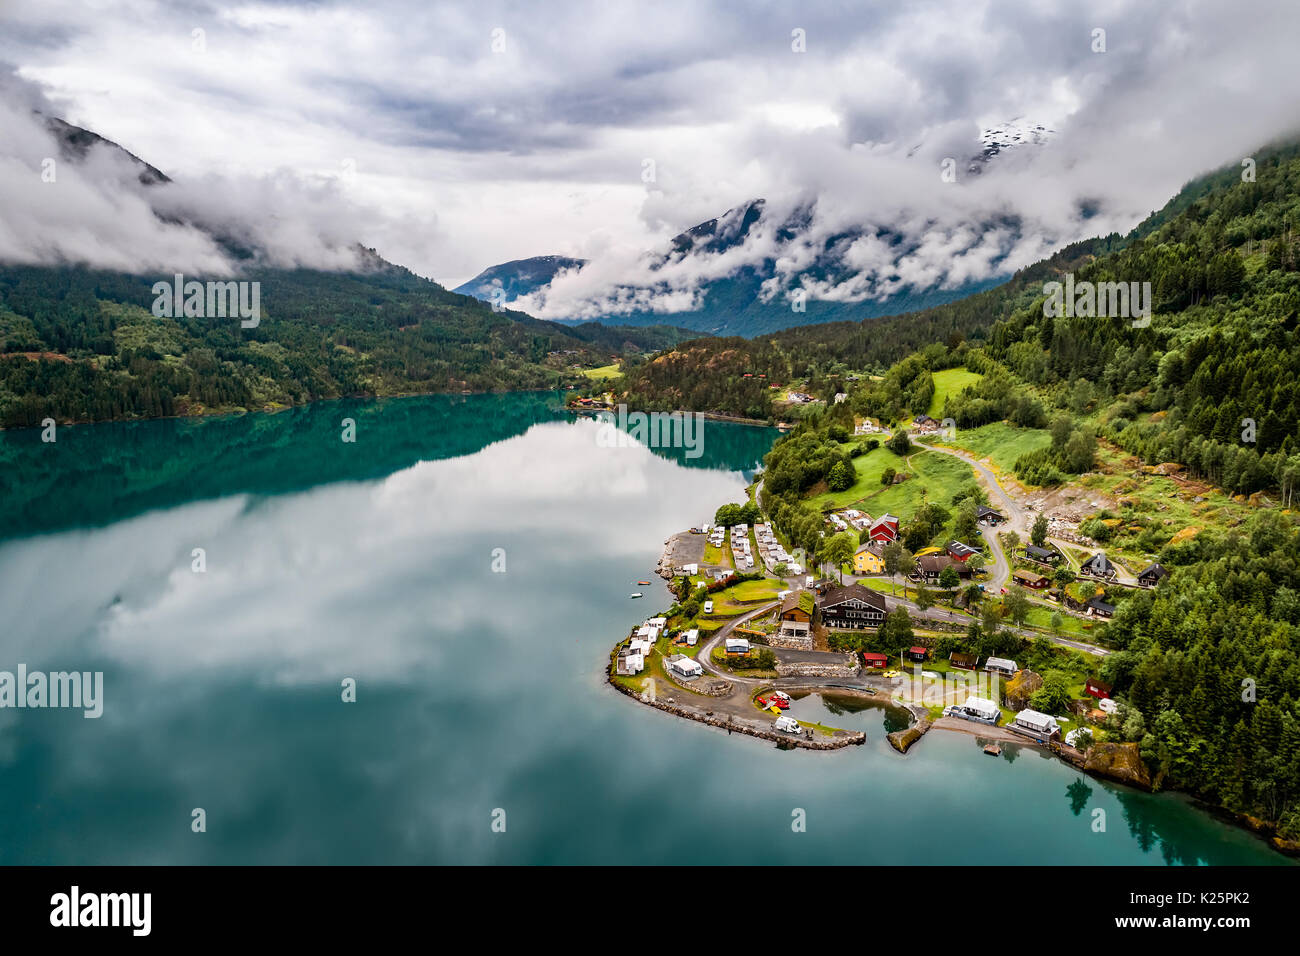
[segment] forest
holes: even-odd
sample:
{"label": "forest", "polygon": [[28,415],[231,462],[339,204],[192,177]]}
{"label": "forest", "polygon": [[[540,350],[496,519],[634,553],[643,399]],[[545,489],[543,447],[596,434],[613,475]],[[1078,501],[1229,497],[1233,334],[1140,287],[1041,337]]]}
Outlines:
{"label": "forest", "polygon": [[489,307],[373,257],[378,265],[362,273],[328,273],[309,270],[266,270],[239,277],[261,283],[262,319],[256,328],[241,328],[238,320],[211,318],[156,318],[151,312],[153,283],[161,278],[89,271],[83,268],[0,267],[0,427],[35,426],[48,417],[60,423],[183,415],[197,412],[297,405],[320,399],[419,393],[559,388],[585,380],[574,366],[588,367],[670,346],[692,333],[662,326],[627,328],[591,324],[564,326]]}

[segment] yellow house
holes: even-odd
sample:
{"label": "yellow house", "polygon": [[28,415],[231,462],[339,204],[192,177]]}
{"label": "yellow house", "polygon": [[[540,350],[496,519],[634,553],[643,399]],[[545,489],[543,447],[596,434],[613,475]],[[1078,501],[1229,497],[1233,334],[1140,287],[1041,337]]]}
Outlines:
{"label": "yellow house", "polygon": [[869,543],[860,547],[854,555],[853,564],[855,572],[859,574],[882,574],[886,572],[881,552],[883,548],[877,543]]}

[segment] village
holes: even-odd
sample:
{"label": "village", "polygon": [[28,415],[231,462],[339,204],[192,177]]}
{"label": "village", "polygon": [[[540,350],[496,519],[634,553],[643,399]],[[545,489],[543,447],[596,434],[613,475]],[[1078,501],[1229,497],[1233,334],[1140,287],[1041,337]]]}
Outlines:
{"label": "village", "polygon": [[[757,507],[755,496],[725,522],[705,523],[669,538],[657,572],[677,598],[671,609],[636,626],[611,654],[609,680],[621,691],[662,710],[791,746],[827,750],[864,742],[864,734],[800,719],[800,700],[818,693],[850,694],[908,712],[910,726],[888,737],[902,754],[931,729],[972,734],[991,755],[1010,743],[1042,747],[1085,769],[1141,786],[1147,781],[1133,745],[1108,741],[1120,708],[1099,672],[1107,652],[1095,637],[1130,593],[1157,586],[1169,572],[1155,560],[1133,571],[1077,533],[1077,520],[1036,511],[1008,496],[997,479],[959,449],[926,447],[967,460],[988,493],[976,508],[977,533],[908,551],[902,539],[913,516],[850,506],[826,508],[824,536],[853,535],[860,543],[843,561],[827,565],[824,554],[811,564],[801,549],[791,546]],[[981,624],[1033,653],[1033,666],[1010,655],[982,652],[967,637]],[[917,436],[940,435],[941,423],[921,415],[909,425]],[[854,429],[858,436],[888,433],[869,420]]]}

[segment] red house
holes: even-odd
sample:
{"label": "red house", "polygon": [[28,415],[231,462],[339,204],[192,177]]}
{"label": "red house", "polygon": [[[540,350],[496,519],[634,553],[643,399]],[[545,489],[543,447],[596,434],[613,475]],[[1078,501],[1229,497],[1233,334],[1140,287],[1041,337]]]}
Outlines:
{"label": "red house", "polygon": [[947,543],[946,548],[947,553],[954,561],[965,562],[974,555],[981,553],[979,549],[955,540]]}
{"label": "red house", "polygon": [[889,514],[884,514],[870,525],[869,534],[871,540],[887,543],[894,542],[898,538],[900,518]]}
{"label": "red house", "polygon": [[919,646],[913,646],[905,653],[908,659],[915,662],[924,662],[928,656],[928,652],[927,648]]}
{"label": "red house", "polygon": [[886,668],[888,657],[883,654],[868,652],[863,652],[862,656],[865,666],[869,668],[882,669]]}
{"label": "red house", "polygon": [[1095,679],[1089,679],[1085,684],[1085,693],[1097,699],[1108,699],[1111,697],[1112,689],[1111,685],[1105,683]]}

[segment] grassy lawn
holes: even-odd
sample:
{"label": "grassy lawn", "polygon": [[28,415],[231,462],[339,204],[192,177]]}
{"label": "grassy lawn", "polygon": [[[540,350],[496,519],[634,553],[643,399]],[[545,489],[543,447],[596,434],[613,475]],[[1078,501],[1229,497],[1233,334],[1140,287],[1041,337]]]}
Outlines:
{"label": "grassy lawn", "polygon": [[935,385],[935,392],[927,414],[933,418],[940,418],[948,394],[956,394],[979,381],[983,375],[961,368],[952,368],[933,373],[932,377]]}
{"label": "grassy lawn", "polygon": [[1051,440],[1050,433],[1045,429],[1025,429],[1001,421],[972,429],[958,429],[956,436],[945,443],[971,452],[980,458],[989,458],[998,471],[1010,473],[1016,461],[1021,455],[1050,445]]}
{"label": "grassy lawn", "polygon": [[740,602],[755,602],[765,600],[774,600],[779,592],[785,589],[782,581],[765,579],[742,582],[720,593],[729,601]]}
{"label": "grassy lawn", "polygon": [[800,726],[812,729],[816,732],[820,733],[826,736],[832,736],[841,729],[829,727],[820,723],[804,721],[798,721]]}
{"label": "grassy lawn", "polygon": [[911,466],[906,469],[914,476],[903,482],[886,488],[880,488],[866,503],[867,510],[875,516],[887,511],[907,519],[923,501],[923,494],[931,501],[950,508],[952,496],[958,491],[975,483],[974,473],[966,463],[950,456],[924,451],[915,451],[910,457]]}
{"label": "grassy lawn", "polygon": [[[973,473],[968,465],[950,456],[928,453],[919,445],[909,457],[910,463],[882,446],[853,460],[859,478],[851,488],[840,492],[826,492],[809,499],[812,505],[820,510],[857,506],[876,516],[888,511],[903,518],[909,516],[921,502],[923,488],[931,500],[949,506],[953,493],[975,482]],[[882,486],[879,479],[886,468],[892,468],[897,472],[908,472],[913,476],[897,485]]]}
{"label": "grassy lawn", "polygon": [[614,378],[622,374],[619,363],[614,363],[609,365],[583,370],[583,374],[590,379],[597,380],[602,380]]}
{"label": "grassy lawn", "polygon": [[905,470],[905,461],[887,449],[883,445],[852,460],[857,474],[855,484],[846,490],[838,492],[827,492],[810,499],[810,503],[817,509],[838,508],[854,504],[882,491],[883,487],[880,482],[882,473],[888,468],[893,468],[896,472]]}

